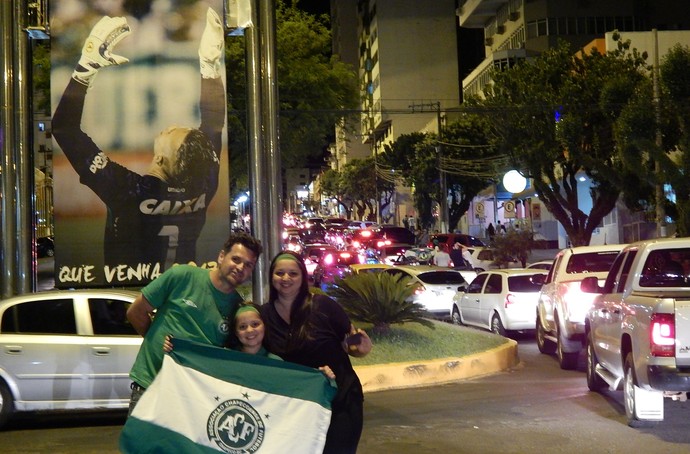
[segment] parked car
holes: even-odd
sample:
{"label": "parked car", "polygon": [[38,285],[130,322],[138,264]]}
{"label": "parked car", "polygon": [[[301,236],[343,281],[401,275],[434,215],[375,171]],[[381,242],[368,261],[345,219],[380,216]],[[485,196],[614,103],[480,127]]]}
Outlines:
{"label": "parked car", "polygon": [[353,264],[349,266],[353,274],[368,273],[377,273],[382,271],[391,267],[392,266],[381,263],[363,263],[359,264]]}
{"label": "parked car", "polygon": [[415,244],[415,236],[413,232],[403,227],[391,226],[381,226],[374,229],[372,237],[375,247],[379,247],[383,245],[387,242],[387,244]]}
{"label": "parked car", "polygon": [[585,315],[590,308],[596,295],[591,293],[583,293],[580,288],[580,282],[586,277],[595,277],[603,283],[613,262],[620,251],[626,245],[617,244],[613,245],[585,246],[563,249],[557,253],[553,265],[544,279],[537,306],[536,333],[537,346],[541,353],[548,354],[557,353],[559,364],[562,369],[576,369],[585,338]]}
{"label": "parked car", "polygon": [[453,298],[457,292],[463,292],[477,275],[472,271],[461,271],[427,265],[398,265],[382,271],[394,275],[401,275],[407,276],[419,287],[411,301],[421,304],[425,309],[438,318],[445,319],[449,318],[453,304]]}
{"label": "parked car", "polygon": [[47,236],[45,237],[40,237],[36,239],[36,251],[38,258],[50,257],[54,256],[54,236]]}
{"label": "parked car", "polygon": [[[468,247],[468,251],[470,252],[470,260],[472,268],[478,273],[489,269],[499,268],[500,267],[494,263],[495,258],[494,249],[483,247]],[[514,259],[506,265],[502,266],[502,268],[521,268],[521,263],[516,259]]]}
{"label": "parked car", "polygon": [[448,251],[452,250],[453,246],[456,242],[468,247],[487,247],[487,245],[480,239],[470,235],[458,233],[447,233],[443,234],[431,234],[427,246],[433,249],[437,245],[445,244]]}
{"label": "parked car", "polygon": [[466,291],[455,295],[451,316],[453,323],[462,325],[467,324],[487,329],[497,334],[505,336],[512,331],[534,330],[536,319],[536,306],[542,284],[534,279],[535,274],[546,274],[545,270],[511,269],[482,271],[470,284]]}
{"label": "parked car", "polygon": [[131,393],[129,372],[143,339],[126,320],[126,310],[139,293],[134,291],[93,289],[89,290],[66,290],[32,293],[5,299],[0,302],[0,427],[15,413],[33,411],[48,411],[110,409],[127,409]]}
{"label": "parked car", "polygon": [[545,261],[540,261],[532,263],[527,265],[526,269],[539,269],[548,271],[551,267],[553,264],[553,260],[543,260]]}
{"label": "parked car", "polygon": [[414,245],[408,244],[387,244],[377,249],[377,254],[380,262],[390,265],[401,264],[407,263],[405,259],[407,251],[414,248]]}
{"label": "parked car", "polygon": [[315,287],[319,287],[326,292],[332,286],[337,278],[343,278],[353,273],[350,265],[361,263],[362,259],[358,254],[350,251],[342,251],[330,252],[330,251],[323,254],[319,262],[314,269],[313,274],[313,283]]}
{"label": "parked car", "polygon": [[664,419],[665,399],[685,401],[690,390],[690,377],[688,373],[690,362],[690,304],[690,238],[659,238],[631,244],[622,250],[614,262],[603,285],[599,285],[597,277],[587,277],[581,281],[581,290],[597,296],[586,317],[585,327],[587,338],[587,386],[592,391],[622,389],[626,417],[630,426],[645,426]]}
{"label": "parked car", "polygon": [[303,258],[305,263],[309,278],[313,277],[314,270],[324,256],[328,254],[335,254],[338,250],[330,244],[322,243],[316,243],[314,244],[305,244],[303,248]]}

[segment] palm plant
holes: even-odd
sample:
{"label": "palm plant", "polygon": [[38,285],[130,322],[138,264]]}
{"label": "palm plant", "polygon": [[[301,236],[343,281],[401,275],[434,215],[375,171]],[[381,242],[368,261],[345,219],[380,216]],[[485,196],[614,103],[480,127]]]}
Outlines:
{"label": "palm plant", "polygon": [[374,333],[382,334],[388,332],[391,324],[402,324],[408,322],[418,323],[433,329],[435,325],[429,320],[431,316],[421,304],[412,302],[411,299],[417,287],[411,281],[409,277],[392,275],[387,273],[358,273],[338,280],[329,295],[335,299],[354,320],[372,323]]}

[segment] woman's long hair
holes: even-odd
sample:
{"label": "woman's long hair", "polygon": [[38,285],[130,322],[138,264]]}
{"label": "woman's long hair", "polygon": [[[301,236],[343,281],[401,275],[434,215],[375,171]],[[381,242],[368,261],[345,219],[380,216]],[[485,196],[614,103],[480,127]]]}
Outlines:
{"label": "woman's long hair", "polygon": [[308,338],[311,326],[308,319],[312,309],[312,298],[309,291],[308,274],[305,263],[301,256],[294,252],[285,250],[275,256],[270,265],[269,272],[269,278],[271,282],[269,293],[269,304],[274,304],[278,299],[278,291],[272,284],[273,275],[278,260],[285,259],[284,255],[291,255],[290,260],[294,259],[298,265],[302,276],[302,282],[298,293],[291,307],[290,320],[291,330],[293,333],[292,341],[289,341],[288,349],[298,343]]}

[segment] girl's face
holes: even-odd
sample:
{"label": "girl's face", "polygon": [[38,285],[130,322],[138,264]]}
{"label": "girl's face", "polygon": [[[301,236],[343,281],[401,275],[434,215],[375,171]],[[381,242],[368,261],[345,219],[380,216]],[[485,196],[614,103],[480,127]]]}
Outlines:
{"label": "girl's face", "polygon": [[291,259],[283,259],[276,262],[271,278],[272,284],[280,296],[288,299],[296,297],[300,290],[304,278],[297,262]]}
{"label": "girl's face", "polygon": [[244,348],[253,349],[257,351],[260,348],[264,338],[265,328],[264,324],[259,314],[254,311],[247,311],[237,315],[235,325],[235,333]]}

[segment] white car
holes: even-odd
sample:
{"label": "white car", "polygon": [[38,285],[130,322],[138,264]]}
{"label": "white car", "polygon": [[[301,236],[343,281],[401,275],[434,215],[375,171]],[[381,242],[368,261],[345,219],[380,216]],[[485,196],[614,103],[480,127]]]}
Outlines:
{"label": "white car", "polygon": [[397,265],[382,271],[394,275],[402,274],[409,277],[420,286],[413,297],[413,301],[422,305],[425,309],[438,318],[448,319],[453,303],[453,298],[457,292],[463,292],[476,276],[474,271],[457,270],[427,265]]}
{"label": "white car", "polygon": [[576,369],[579,359],[579,354],[582,350],[585,337],[585,317],[597,295],[592,293],[583,293],[580,288],[580,282],[586,277],[596,277],[602,286],[608,274],[610,267],[618,254],[626,245],[620,244],[612,245],[583,246],[564,249],[558,252],[552,266],[544,280],[537,306],[536,333],[537,346],[541,353],[548,354],[557,353],[559,364],[562,369]]}
{"label": "white car", "polygon": [[511,331],[535,330],[536,307],[541,285],[532,278],[537,274],[546,274],[545,270],[510,269],[483,271],[472,281],[466,291],[455,296],[451,316],[453,323],[461,325],[471,325],[487,329],[497,334],[505,336]]}
{"label": "white car", "polygon": [[129,373],[143,339],[126,320],[126,311],[139,293],[134,291],[93,289],[38,292],[10,298],[0,301],[0,427],[16,412],[109,409],[127,409],[131,394]]}
{"label": "white car", "polygon": [[[469,259],[472,267],[478,273],[486,270],[500,268],[494,264],[494,250],[486,247],[469,247],[470,257]],[[521,266],[520,261],[514,260],[501,268],[520,268]]]}

